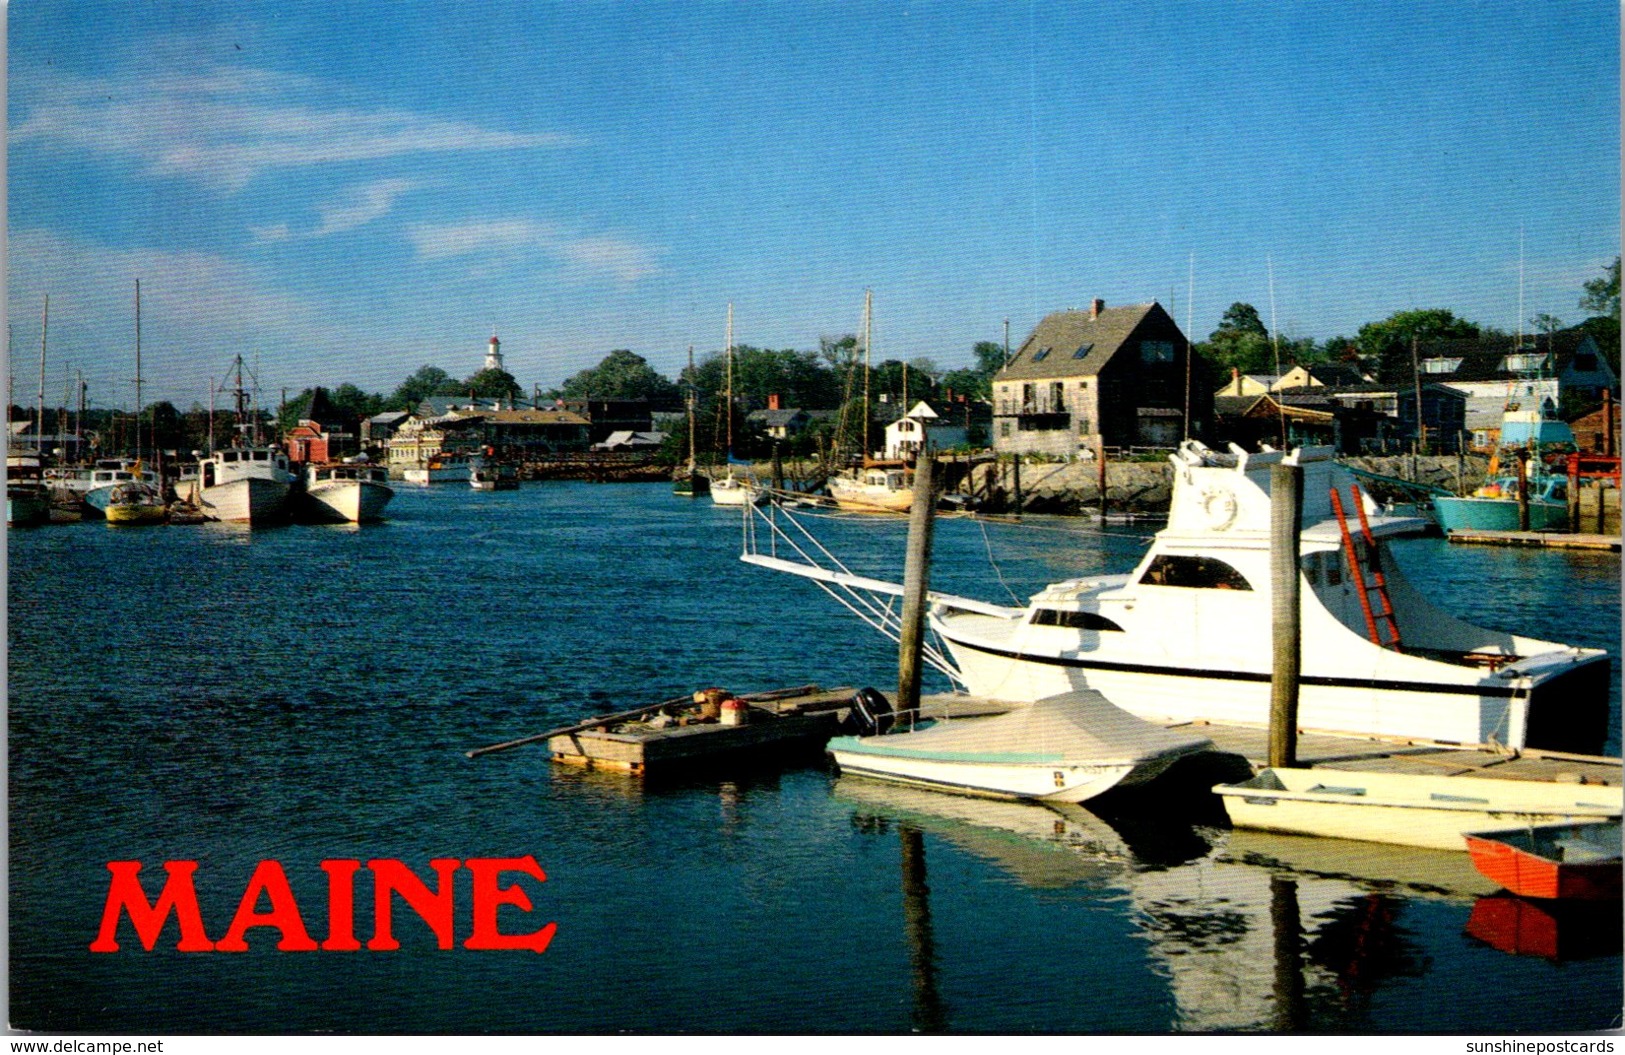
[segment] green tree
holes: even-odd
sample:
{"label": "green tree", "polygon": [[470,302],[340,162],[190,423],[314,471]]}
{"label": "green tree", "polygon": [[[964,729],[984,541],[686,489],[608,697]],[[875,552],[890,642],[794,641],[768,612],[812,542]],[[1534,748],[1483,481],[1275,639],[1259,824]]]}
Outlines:
{"label": "green tree", "polygon": [[553,394],[555,398],[631,400],[644,399],[657,406],[676,406],[682,402],[678,387],[653,369],[644,358],[628,350],[611,351],[596,367],[585,369],[570,377]]}
{"label": "green tree", "polygon": [[1402,383],[1411,379],[1413,372],[1411,345],[1437,340],[1481,337],[1481,328],[1475,323],[1457,317],[1448,309],[1415,309],[1397,312],[1383,320],[1363,325],[1354,339],[1362,354],[1378,360],[1380,378],[1386,383]]}
{"label": "green tree", "polygon": [[404,380],[386,402],[388,409],[413,411],[423,400],[446,393],[447,386],[454,386],[458,383],[440,367],[426,364]]}
{"label": "green tree", "polygon": [[1219,327],[1211,333],[1200,351],[1227,373],[1232,369],[1245,373],[1274,373],[1275,351],[1271,346],[1270,336],[1255,307],[1244,302],[1234,302],[1223,314]]}
{"label": "green tree", "polygon": [[491,368],[480,370],[461,384],[458,394],[470,394],[479,398],[502,399],[517,399],[524,393],[512,375],[505,370]]}
{"label": "green tree", "polygon": [[1620,371],[1620,282],[1621,274],[1620,259],[1617,255],[1615,261],[1605,269],[1604,275],[1583,284],[1584,294],[1579,302],[1581,309],[1594,313],[1575,328],[1591,336],[1617,376]]}

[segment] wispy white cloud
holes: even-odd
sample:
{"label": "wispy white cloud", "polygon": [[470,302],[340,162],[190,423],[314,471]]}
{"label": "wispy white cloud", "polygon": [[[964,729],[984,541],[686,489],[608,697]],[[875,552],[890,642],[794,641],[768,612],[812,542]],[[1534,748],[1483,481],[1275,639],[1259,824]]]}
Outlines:
{"label": "wispy white cloud", "polygon": [[307,78],[262,70],[215,69],[189,74],[175,72],[102,80],[54,76],[21,79],[23,114],[10,130],[13,144],[39,143],[68,152],[124,158],[140,164],[151,175],[183,178],[220,192],[235,192],[266,171],[419,154],[570,146],[578,141],[559,133],[505,131],[388,108],[361,109],[325,103],[321,86]]}
{"label": "wispy white cloud", "polygon": [[249,228],[256,242],[264,243],[323,237],[358,228],[387,216],[401,196],[426,185],[425,181],[402,178],[388,178],[348,187],[334,199],[316,208],[321,221],[312,229],[295,231],[287,222]]}
{"label": "wispy white cloud", "polygon": [[475,255],[508,256],[534,252],[546,255],[583,278],[606,276],[627,284],[660,272],[656,250],[627,240],[606,235],[583,234],[555,224],[525,219],[503,219],[454,224],[422,224],[411,227],[407,233],[420,259],[435,260]]}

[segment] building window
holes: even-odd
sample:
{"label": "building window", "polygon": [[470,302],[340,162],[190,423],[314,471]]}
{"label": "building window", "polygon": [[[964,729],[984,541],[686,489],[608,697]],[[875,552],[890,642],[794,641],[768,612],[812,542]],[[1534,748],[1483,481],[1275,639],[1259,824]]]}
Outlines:
{"label": "building window", "polygon": [[1178,587],[1250,591],[1252,587],[1242,575],[1230,565],[1217,559],[1205,557],[1162,554],[1156,557],[1140,580],[1141,584]]}
{"label": "building window", "polygon": [[1444,357],[1424,359],[1421,364],[1422,372],[1432,374],[1441,374],[1454,373],[1463,361],[1461,357],[1448,358]]}
{"label": "building window", "polygon": [[1597,359],[1594,353],[1577,353],[1574,358],[1573,363],[1575,369],[1582,371],[1593,371],[1597,369]]}
{"label": "building window", "polygon": [[1113,621],[1094,612],[1061,610],[1046,608],[1039,608],[1034,610],[1029,620],[1031,625],[1065,627],[1077,629],[1122,632],[1122,628]]}
{"label": "building window", "polygon": [[1543,368],[1546,357],[1544,353],[1517,353],[1505,356],[1502,363],[1502,369],[1509,372],[1520,372],[1537,370]]}
{"label": "building window", "polygon": [[1035,353],[1032,360],[1034,362],[1040,362],[1047,358],[1052,350],[1051,346],[1045,346]]}
{"label": "building window", "polygon": [[1142,341],[1141,346],[1141,357],[1143,362],[1150,363],[1170,363],[1176,359],[1173,342],[1154,341]]}
{"label": "building window", "polygon": [[1082,359],[1086,357],[1093,347],[1092,343],[1086,343],[1079,346],[1073,354],[1073,359]]}
{"label": "building window", "polygon": [[1051,382],[1051,393],[1050,391],[1051,405],[1050,410],[1053,412],[1059,412],[1065,409],[1064,388],[1064,383],[1059,381]]}
{"label": "building window", "polygon": [[1011,434],[1011,423],[1008,421],[1004,421],[1000,423],[1000,437],[1008,438]]}

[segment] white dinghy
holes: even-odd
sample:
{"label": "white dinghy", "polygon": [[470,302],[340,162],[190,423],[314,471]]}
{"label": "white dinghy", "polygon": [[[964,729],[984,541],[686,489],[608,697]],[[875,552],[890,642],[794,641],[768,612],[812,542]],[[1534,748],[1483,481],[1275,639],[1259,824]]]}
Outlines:
{"label": "white dinghy", "polygon": [[1146,782],[1164,771],[1177,759],[1212,748],[1205,736],[1162,728],[1128,714],[1092,690],[1081,690],[1042,700],[1002,715],[944,722],[914,731],[832,739],[827,748],[844,774],[985,797],[1076,803],[1090,799],[1114,787]]}

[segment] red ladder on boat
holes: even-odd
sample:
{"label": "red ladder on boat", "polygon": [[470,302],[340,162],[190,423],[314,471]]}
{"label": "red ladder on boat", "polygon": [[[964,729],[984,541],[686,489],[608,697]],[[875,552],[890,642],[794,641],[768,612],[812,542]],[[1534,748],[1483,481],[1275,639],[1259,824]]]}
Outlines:
{"label": "red ladder on boat", "polygon": [[[1402,650],[1401,639],[1395,616],[1358,485],[1351,485],[1350,492],[1353,505],[1358,514],[1367,560],[1363,561],[1356,545],[1337,488],[1330,489],[1330,498],[1339,526],[1350,573],[1355,585],[1367,626],[1369,639],[1380,647]],[[1382,632],[1385,627],[1389,636],[1386,641]],[[1374,607],[1373,594],[1378,604]]]}

